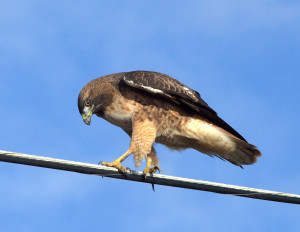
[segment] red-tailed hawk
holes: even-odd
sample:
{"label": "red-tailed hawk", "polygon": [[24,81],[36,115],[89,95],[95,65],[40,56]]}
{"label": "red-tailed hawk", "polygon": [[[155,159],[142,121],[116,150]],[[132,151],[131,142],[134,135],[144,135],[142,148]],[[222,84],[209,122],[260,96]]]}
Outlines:
{"label": "red-tailed hawk", "polygon": [[135,166],[139,167],[142,160],[147,159],[146,167],[144,170],[144,174],[152,173],[159,169],[158,159],[153,146],[154,141],[165,145],[172,149],[182,149],[191,148],[211,156],[216,156],[239,166],[252,164],[257,161],[257,157],[261,155],[260,151],[254,146],[250,144],[237,132],[217,115],[200,96],[200,94],[170,76],[161,73],[146,71],[134,71],[132,72],[124,72],[100,77],[86,84],[81,91],[78,98],[78,107],[85,123],[89,125],[93,114],[103,118],[109,122],[123,129],[131,138],[130,147],[122,156],[110,163],[102,162],[102,165],[116,168],[123,173],[127,169],[120,164],[130,155],[134,154]]}

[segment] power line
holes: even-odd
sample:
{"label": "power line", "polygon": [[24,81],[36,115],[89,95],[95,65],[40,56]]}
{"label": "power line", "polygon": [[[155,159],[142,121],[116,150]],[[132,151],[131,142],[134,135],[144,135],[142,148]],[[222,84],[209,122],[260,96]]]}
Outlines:
{"label": "power line", "polygon": [[52,158],[41,156],[37,156],[0,150],[0,161],[22,164],[41,167],[61,170],[93,175],[97,175],[114,178],[147,183],[161,185],[177,187],[198,190],[206,191],[237,196],[280,202],[296,204],[300,204],[300,195],[272,191],[225,184],[206,181],[183,178],[158,174],[154,174],[145,178],[142,172],[136,171],[128,171],[126,174],[120,173],[114,168],[91,164]]}

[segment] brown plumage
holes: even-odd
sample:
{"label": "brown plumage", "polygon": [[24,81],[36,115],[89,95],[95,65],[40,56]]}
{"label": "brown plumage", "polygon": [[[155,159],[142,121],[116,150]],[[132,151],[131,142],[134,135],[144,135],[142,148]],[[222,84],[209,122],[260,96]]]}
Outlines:
{"label": "brown plumage", "polygon": [[103,162],[102,164],[106,166],[115,167],[121,171],[127,171],[121,164],[130,154],[134,154],[135,164],[138,167],[143,159],[147,159],[147,164],[144,174],[155,172],[159,167],[158,160],[152,143],[157,142],[163,144],[173,149],[181,149],[192,148],[211,156],[216,156],[239,166],[251,164],[257,161],[257,157],[261,155],[260,151],[254,146],[250,144],[237,132],[217,115],[200,96],[201,95],[170,76],[161,73],[145,71],[135,71],[133,72],[126,72],[108,75],[93,80],[83,87],[78,98],[78,108],[86,124],[90,124],[92,113],[123,129],[131,138],[130,146],[127,152],[119,158],[110,163]]}

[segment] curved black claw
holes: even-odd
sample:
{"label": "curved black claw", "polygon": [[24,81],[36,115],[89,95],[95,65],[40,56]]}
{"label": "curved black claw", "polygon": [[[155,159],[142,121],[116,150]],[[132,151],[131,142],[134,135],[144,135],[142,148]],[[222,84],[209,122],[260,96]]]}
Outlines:
{"label": "curved black claw", "polygon": [[161,170],[163,172],[158,166],[154,166],[153,168],[157,171],[159,171],[160,174]]}

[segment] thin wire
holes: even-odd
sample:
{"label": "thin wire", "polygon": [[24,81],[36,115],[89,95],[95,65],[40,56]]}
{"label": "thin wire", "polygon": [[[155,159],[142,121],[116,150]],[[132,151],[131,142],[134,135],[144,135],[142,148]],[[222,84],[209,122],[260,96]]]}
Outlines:
{"label": "thin wire", "polygon": [[85,174],[102,176],[126,180],[149,183],[152,185],[161,185],[184,188],[218,193],[228,195],[260,199],[265,200],[288,203],[295,204],[300,204],[300,195],[265,190],[245,187],[212,182],[164,175],[158,174],[154,174],[145,178],[142,172],[136,171],[129,171],[125,173],[120,173],[114,168],[91,164],[52,158],[48,157],[30,155],[0,150],[0,161],[21,164],[41,167],[54,169],[75,172]]}

